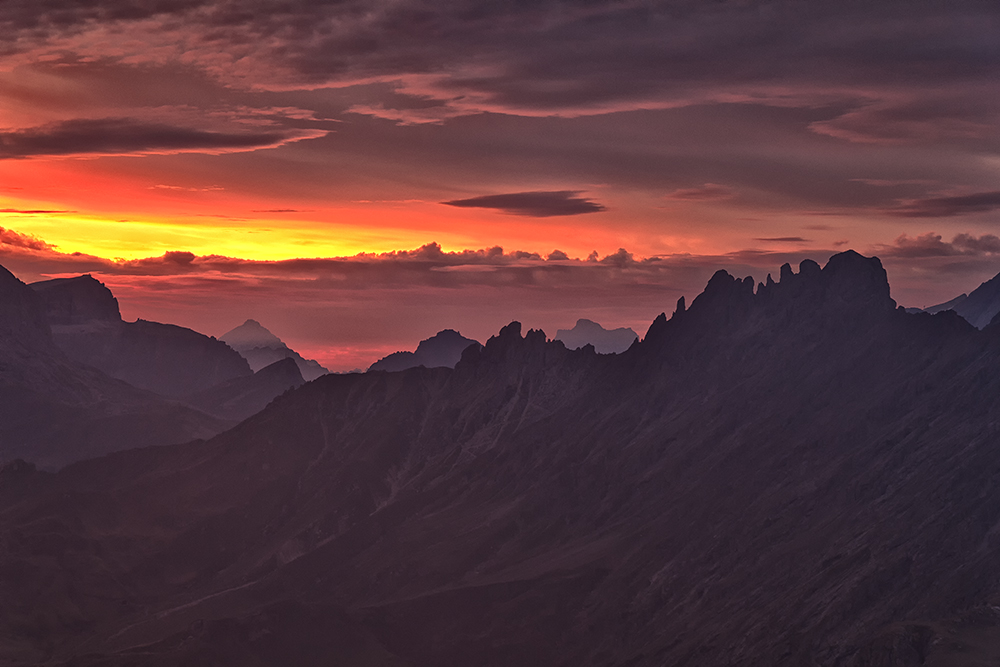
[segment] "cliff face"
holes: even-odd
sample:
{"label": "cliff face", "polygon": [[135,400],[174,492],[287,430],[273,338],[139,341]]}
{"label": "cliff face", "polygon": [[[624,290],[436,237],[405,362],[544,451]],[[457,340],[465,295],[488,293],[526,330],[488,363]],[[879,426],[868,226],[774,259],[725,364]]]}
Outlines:
{"label": "cliff face", "polygon": [[43,303],[55,344],[71,358],[139,388],[172,398],[180,398],[237,377],[251,376],[252,372],[244,359],[223,342],[183,327],[141,320],[126,322],[121,320],[117,302],[106,286],[88,275],[74,278],[46,281],[30,285]]}
{"label": "cliff face", "polygon": [[[1000,642],[989,606],[1000,601],[997,437],[1000,399],[1000,340],[994,330],[978,331],[952,313],[910,315],[894,307],[880,262],[845,252],[821,268],[811,261],[759,286],[720,271],[689,307],[656,319],[643,341],[617,357],[572,350],[514,322],[480,348],[468,347],[455,367],[324,377],[278,398],[264,411],[206,444],[124,452],[47,477],[20,471],[17,494],[0,486],[0,527],[14,538],[0,546],[0,567],[26,573],[17,588],[0,589],[0,630],[10,661],[69,660],[73,665],[266,664],[294,655],[298,664],[318,664],[336,653],[359,665],[910,665],[954,655],[955,641]],[[59,609],[43,627],[25,620]]]}

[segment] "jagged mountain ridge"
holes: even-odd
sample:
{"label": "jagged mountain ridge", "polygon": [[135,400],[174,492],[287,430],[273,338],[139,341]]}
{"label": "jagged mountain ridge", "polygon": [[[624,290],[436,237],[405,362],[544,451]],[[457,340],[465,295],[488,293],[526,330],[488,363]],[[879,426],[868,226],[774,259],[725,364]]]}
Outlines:
{"label": "jagged mountain ridge", "polygon": [[[612,358],[547,342],[543,333],[509,325],[481,349],[470,347],[455,368],[326,377],[283,396],[250,420],[203,445],[130,451],[75,466],[55,476],[22,474],[16,488],[0,486],[0,521],[10,537],[0,552],[0,566],[27,572],[16,588],[0,589],[5,656],[14,662],[75,657],[74,665],[175,664],[182,659],[226,664],[275,663],[274,655],[299,655],[299,664],[322,664],[324,650],[354,656],[353,664],[736,665],[904,665],[905,651],[938,651],[926,622],[999,599],[992,528],[1000,522],[993,420],[1000,400],[1000,331],[977,331],[952,313],[909,315],[895,308],[880,263],[845,252],[821,268],[811,261],[761,286],[718,272],[690,307],[656,319],[641,343]],[[46,567],[34,561],[58,550],[61,560]],[[50,610],[46,626],[20,622]]]}
{"label": "jagged mountain ridge", "polygon": [[379,371],[396,372],[420,366],[431,368],[445,367],[452,368],[458,363],[464,350],[471,345],[480,345],[478,341],[464,337],[457,331],[450,329],[444,329],[433,336],[420,342],[414,352],[406,351],[399,351],[391,354],[377,361],[369,367],[368,371]]}
{"label": "jagged mountain ridge", "polygon": [[249,318],[241,325],[223,334],[220,339],[241,354],[248,362],[252,371],[257,372],[282,359],[289,358],[293,359],[304,379],[310,381],[330,372],[314,360],[304,358],[297,352],[291,349],[280,339],[255,320]]}
{"label": "jagged mountain ridge", "polygon": [[0,266],[0,463],[21,456],[46,467],[58,467],[73,461],[131,447],[179,442],[213,435],[232,424],[140,390],[68,358],[53,342],[43,304],[36,293],[5,269]]}
{"label": "jagged mountain ridge", "polygon": [[134,323],[121,320],[117,301],[107,287],[89,275],[38,282],[31,285],[40,298],[52,329],[53,341],[71,358],[139,388],[178,399],[234,378],[250,376],[252,372],[246,361],[223,342],[183,327],[138,319]]}

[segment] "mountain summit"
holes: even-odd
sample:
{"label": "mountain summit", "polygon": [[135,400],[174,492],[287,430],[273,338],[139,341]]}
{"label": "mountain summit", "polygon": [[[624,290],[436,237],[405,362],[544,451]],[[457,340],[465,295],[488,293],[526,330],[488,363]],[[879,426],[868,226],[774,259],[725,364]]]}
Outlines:
{"label": "mountain summit", "polygon": [[316,361],[303,358],[299,353],[289,348],[284,342],[255,320],[247,319],[243,324],[223,334],[220,339],[241,354],[248,362],[252,370],[256,372],[282,359],[289,358],[294,360],[304,380],[310,381],[330,372]]}

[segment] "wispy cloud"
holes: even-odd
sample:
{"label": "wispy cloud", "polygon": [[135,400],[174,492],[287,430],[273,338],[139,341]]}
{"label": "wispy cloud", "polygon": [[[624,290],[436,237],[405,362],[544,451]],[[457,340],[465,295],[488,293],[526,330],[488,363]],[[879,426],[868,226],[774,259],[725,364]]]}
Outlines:
{"label": "wispy cloud", "polygon": [[227,133],[201,130],[155,123],[147,123],[121,118],[105,118],[62,121],[34,128],[0,132],[0,159],[18,159],[45,156],[82,155],[94,154],[106,155],[140,153],[215,152],[242,151],[276,146],[310,136],[320,136],[326,132],[308,134],[276,131]]}
{"label": "wispy cloud", "polygon": [[1000,191],[989,191],[964,195],[928,198],[912,200],[887,209],[887,213],[895,216],[916,218],[947,217],[992,211],[1000,209]]}
{"label": "wispy cloud", "polygon": [[732,189],[721,185],[711,183],[707,183],[700,187],[677,189],[666,195],[666,199],[684,201],[699,201],[723,199],[732,197],[735,193]]}
{"label": "wispy cloud", "polygon": [[877,251],[882,257],[921,258],[967,256],[989,256],[1000,255],[1000,237],[990,234],[976,236],[964,233],[955,235],[951,242],[944,241],[942,235],[932,232],[928,232],[914,237],[900,235],[893,244],[877,246]]}

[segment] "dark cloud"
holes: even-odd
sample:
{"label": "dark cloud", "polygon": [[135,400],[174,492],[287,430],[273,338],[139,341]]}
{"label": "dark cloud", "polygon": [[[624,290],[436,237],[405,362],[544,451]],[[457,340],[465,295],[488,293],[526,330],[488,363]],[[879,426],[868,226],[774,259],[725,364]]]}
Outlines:
{"label": "dark cloud", "polygon": [[591,200],[579,197],[580,191],[540,191],[482,196],[466,199],[447,201],[442,203],[451,206],[459,207],[496,209],[510,214],[534,217],[566,216],[599,212],[606,210],[604,206]]}
{"label": "dark cloud", "polygon": [[923,218],[930,217],[949,217],[973,213],[989,212],[1000,209],[1000,191],[990,191],[966,195],[920,199],[908,202],[887,210],[892,215],[903,217]]}
{"label": "dark cloud", "polygon": [[75,211],[63,210],[26,209],[17,209],[8,208],[4,209],[0,209],[0,213],[10,214],[31,215],[42,215],[61,214],[72,213]]}
{"label": "dark cloud", "polygon": [[803,237],[793,236],[789,236],[787,237],[768,237],[770,238],[760,237],[754,238],[753,240],[762,242],[785,243],[807,243],[812,241]]}
{"label": "dark cloud", "polygon": [[667,199],[684,201],[701,201],[708,200],[723,199],[731,197],[735,194],[733,190],[724,186],[710,183],[707,183],[700,187],[677,189],[665,196]]}
{"label": "dark cloud", "polygon": [[43,156],[96,154],[114,154],[199,151],[208,152],[249,150],[280,145],[297,137],[287,132],[246,132],[234,133],[214,132],[155,123],[145,123],[128,119],[108,118],[63,121],[33,128],[0,132],[0,159],[13,159]]}
{"label": "dark cloud", "polygon": [[893,244],[878,246],[877,252],[884,257],[915,258],[922,258],[968,256],[987,256],[1000,255],[1000,237],[990,234],[977,237],[966,233],[955,235],[951,242],[944,241],[942,235],[929,232],[912,238],[906,235],[899,236]]}

